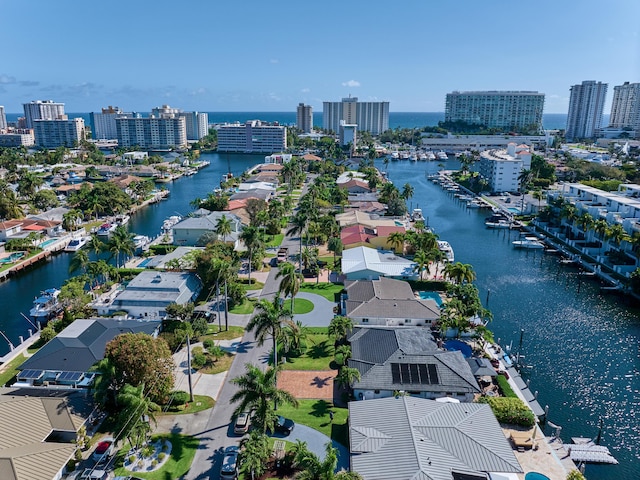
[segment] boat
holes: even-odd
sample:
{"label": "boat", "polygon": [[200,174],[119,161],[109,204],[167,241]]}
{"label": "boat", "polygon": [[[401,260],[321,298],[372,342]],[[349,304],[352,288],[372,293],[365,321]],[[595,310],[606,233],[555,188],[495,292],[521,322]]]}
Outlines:
{"label": "boat", "polygon": [[414,222],[420,221],[424,221],[424,217],[423,214],[422,209],[418,208],[414,208],[411,215],[411,220]]}
{"label": "boat", "polygon": [[438,152],[437,151],[436,157],[437,155],[437,159],[442,160],[448,160],[448,157],[446,153],[442,150]]}
{"label": "boat", "polygon": [[60,293],[60,290],[53,288],[41,292],[41,295],[34,300],[33,305],[30,311],[30,316],[36,320],[41,319],[48,320],[62,311],[63,307],[57,298]]}
{"label": "boat", "polygon": [[136,254],[141,253],[150,242],[150,240],[148,236],[142,235],[136,235],[132,238],[135,248],[135,252]]}
{"label": "boat", "polygon": [[409,158],[409,152],[405,151],[401,151],[399,154],[399,159],[402,160],[408,160]]}
{"label": "boat", "polygon": [[515,248],[530,249],[543,249],[544,245],[537,237],[533,236],[525,236],[524,238],[517,240],[513,241],[512,244]]}
{"label": "boat", "polygon": [[110,236],[113,231],[115,230],[118,225],[116,223],[106,222],[99,227],[96,232],[96,235],[101,236]]}
{"label": "boat", "polygon": [[398,151],[393,151],[391,154],[391,160],[394,161],[395,161],[399,160],[399,155]]}
{"label": "boat", "polygon": [[118,226],[122,226],[126,225],[129,221],[130,220],[130,216],[126,214],[119,214],[115,216],[114,223]]}
{"label": "boat", "polygon": [[436,156],[433,152],[429,151],[426,155],[427,155],[427,160],[430,161],[434,161],[436,160]]}
{"label": "boat", "polygon": [[512,225],[511,222],[506,219],[497,219],[499,220],[494,220],[490,221],[490,220],[485,221],[485,224],[487,228],[496,229],[506,229],[511,228]]}
{"label": "boat", "polygon": [[453,263],[455,258],[454,256],[454,252],[450,244],[446,241],[439,240],[437,241],[439,250],[443,252],[445,254],[446,258],[446,259],[449,263]]}
{"label": "boat", "polygon": [[82,236],[77,238],[73,238],[69,243],[64,249],[64,251],[69,252],[75,252],[79,250],[85,245],[87,244],[90,238],[86,236]]}
{"label": "boat", "polygon": [[466,203],[467,208],[475,209],[483,207],[483,202],[477,199],[471,199]]}
{"label": "boat", "polygon": [[419,152],[418,155],[418,160],[421,161],[427,161],[428,158],[426,153],[422,152]]}
{"label": "boat", "polygon": [[172,229],[174,225],[181,221],[182,217],[178,215],[174,215],[164,220],[162,227],[162,229],[163,233],[167,233]]}

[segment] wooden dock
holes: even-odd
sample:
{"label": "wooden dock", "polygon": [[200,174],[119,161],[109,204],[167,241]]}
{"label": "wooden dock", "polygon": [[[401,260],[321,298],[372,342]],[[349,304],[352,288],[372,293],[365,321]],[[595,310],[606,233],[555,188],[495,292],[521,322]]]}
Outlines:
{"label": "wooden dock", "polygon": [[607,447],[595,444],[592,440],[580,437],[572,437],[573,444],[564,445],[572,461],[579,463],[594,463],[617,464],[619,463],[611,453]]}

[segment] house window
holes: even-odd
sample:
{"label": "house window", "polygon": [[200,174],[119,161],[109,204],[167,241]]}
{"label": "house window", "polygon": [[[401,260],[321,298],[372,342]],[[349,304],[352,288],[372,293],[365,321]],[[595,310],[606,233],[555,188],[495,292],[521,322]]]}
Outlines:
{"label": "house window", "polygon": [[380,392],[380,390],[374,390],[374,394],[379,394]]}
{"label": "house window", "polygon": [[405,324],[407,324],[411,323],[411,319],[405,319]]}
{"label": "house window", "polygon": [[368,323],[369,321],[369,319],[367,318],[363,318],[362,321],[362,323]]}

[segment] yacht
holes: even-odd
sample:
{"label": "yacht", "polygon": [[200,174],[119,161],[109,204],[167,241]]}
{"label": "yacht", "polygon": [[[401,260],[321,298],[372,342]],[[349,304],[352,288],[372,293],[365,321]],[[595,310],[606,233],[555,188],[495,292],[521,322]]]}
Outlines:
{"label": "yacht", "polygon": [[424,221],[424,217],[423,214],[422,209],[418,208],[414,208],[411,215],[411,220],[414,222],[420,221]]}
{"label": "yacht", "polygon": [[437,241],[439,250],[443,252],[445,254],[447,262],[452,263],[453,263],[455,258],[454,256],[454,252],[450,244],[446,241],[439,240]]}
{"label": "yacht", "polygon": [[60,290],[53,288],[41,292],[41,295],[34,300],[33,305],[30,311],[30,316],[34,319],[38,320],[41,319],[48,320],[62,311],[63,307],[57,298],[60,293]]}
{"label": "yacht", "polygon": [[90,238],[86,236],[82,236],[77,238],[73,238],[65,248],[64,251],[69,252],[75,252],[79,250],[85,245],[87,244]]}
{"label": "yacht", "polygon": [[393,161],[397,161],[399,159],[399,155],[398,151],[393,151],[391,154],[391,160]]}
{"label": "yacht", "polygon": [[167,233],[172,229],[174,225],[181,221],[182,217],[178,215],[174,215],[164,220],[162,227],[162,229],[163,233]]}
{"label": "yacht", "polygon": [[426,161],[428,159],[427,154],[423,152],[419,152],[418,155],[418,160],[421,161]]}
{"label": "yacht", "polygon": [[436,156],[433,152],[429,151],[426,155],[427,155],[427,160],[430,161],[434,161],[436,160]]}
{"label": "yacht", "polygon": [[515,248],[530,249],[543,249],[544,245],[537,237],[533,236],[525,236],[524,238],[517,240],[513,241],[512,244]]}
{"label": "yacht", "polygon": [[116,215],[114,223],[118,226],[122,226],[126,225],[129,221],[130,220],[130,216],[126,214],[118,214],[120,215]]}
{"label": "yacht", "polygon": [[115,230],[118,225],[116,223],[106,222],[99,227],[96,232],[96,235],[104,237],[106,236],[106,237],[110,236],[113,231]]}
{"label": "yacht", "polygon": [[446,153],[442,150],[436,153],[437,157],[440,160],[448,160],[448,157]]}
{"label": "yacht", "polygon": [[136,254],[141,253],[150,242],[150,240],[148,236],[142,235],[134,235],[133,240],[135,248],[135,252]]}

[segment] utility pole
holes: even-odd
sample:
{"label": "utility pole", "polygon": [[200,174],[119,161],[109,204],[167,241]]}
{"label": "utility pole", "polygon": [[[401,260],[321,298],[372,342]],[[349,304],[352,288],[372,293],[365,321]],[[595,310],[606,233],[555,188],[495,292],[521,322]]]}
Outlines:
{"label": "utility pole", "polygon": [[190,399],[190,403],[194,401],[194,397],[192,385],[191,359],[190,343],[190,339],[188,333],[186,338],[187,348],[187,359],[188,381]]}

